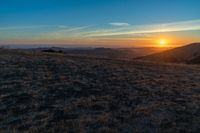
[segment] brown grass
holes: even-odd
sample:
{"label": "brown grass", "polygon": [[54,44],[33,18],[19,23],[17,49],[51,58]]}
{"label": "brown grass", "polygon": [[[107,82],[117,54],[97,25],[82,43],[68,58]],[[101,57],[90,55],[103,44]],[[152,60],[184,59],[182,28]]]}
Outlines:
{"label": "brown grass", "polygon": [[0,50],[0,132],[28,132],[32,133],[37,132],[127,132],[152,132],[159,133],[164,132],[168,133],[177,132],[199,132],[200,116],[200,71],[199,66],[169,64],[129,61],[111,60],[73,56],[68,56],[61,54],[51,53],[53,54],[10,50]]}

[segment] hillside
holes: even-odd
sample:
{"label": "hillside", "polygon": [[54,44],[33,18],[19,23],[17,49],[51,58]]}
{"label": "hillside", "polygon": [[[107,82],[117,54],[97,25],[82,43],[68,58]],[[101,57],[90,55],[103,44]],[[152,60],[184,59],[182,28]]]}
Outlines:
{"label": "hillside", "polygon": [[149,55],[139,58],[139,59],[152,61],[163,62],[167,62],[184,63],[199,63],[200,61],[199,59],[200,55],[200,43],[192,43],[194,44],[185,45],[187,46],[180,47],[170,50],[169,50],[159,53]]}
{"label": "hillside", "polygon": [[161,133],[166,132],[170,133],[175,132],[179,133],[186,132],[199,132],[200,118],[200,90],[199,75],[200,71],[199,66],[155,63],[136,61],[127,61],[111,59],[102,59],[91,57],[71,56],[60,53],[55,53],[33,52],[21,50],[6,50],[0,49],[0,128],[0,132],[13,132],[17,133],[26,132],[58,132],[56,133],[65,132],[119,132],[136,132],[140,133],[145,132]]}
{"label": "hillside", "polygon": [[168,48],[162,49],[154,47],[150,47],[134,48],[98,48],[65,48],[55,47],[51,47],[49,48],[41,48],[31,49],[34,51],[52,52],[61,52],[68,55],[77,55],[82,56],[97,57],[104,58],[121,59],[132,59],[137,57],[144,56],[155,53],[167,50]]}

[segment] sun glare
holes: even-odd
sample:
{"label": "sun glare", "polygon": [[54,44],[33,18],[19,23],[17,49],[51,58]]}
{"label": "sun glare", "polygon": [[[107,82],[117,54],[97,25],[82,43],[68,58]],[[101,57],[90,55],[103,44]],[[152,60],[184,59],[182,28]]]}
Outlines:
{"label": "sun glare", "polygon": [[158,44],[158,47],[167,47],[169,41],[166,39],[159,39],[158,42],[159,46]]}

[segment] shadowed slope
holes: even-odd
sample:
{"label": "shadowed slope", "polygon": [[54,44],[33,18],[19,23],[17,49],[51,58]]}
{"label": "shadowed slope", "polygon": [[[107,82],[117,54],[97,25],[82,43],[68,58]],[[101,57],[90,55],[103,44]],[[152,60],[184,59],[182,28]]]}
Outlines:
{"label": "shadowed slope", "polygon": [[[168,50],[163,52],[150,55],[138,58],[139,59],[151,61],[163,62],[167,62],[182,63],[186,63],[191,61],[200,56],[200,43],[195,43],[181,47],[176,48],[171,50]],[[195,62],[193,63],[198,63],[199,62]],[[190,62],[192,63],[194,62]]]}

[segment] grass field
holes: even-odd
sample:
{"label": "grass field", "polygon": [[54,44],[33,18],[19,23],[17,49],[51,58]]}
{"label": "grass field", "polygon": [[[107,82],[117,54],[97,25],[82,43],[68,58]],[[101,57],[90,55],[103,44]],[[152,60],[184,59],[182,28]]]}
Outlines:
{"label": "grass field", "polygon": [[129,61],[72,56],[68,56],[63,54],[51,53],[29,52],[17,50],[0,50],[0,132],[14,132],[18,133],[29,132],[33,133],[38,132],[104,132],[141,133],[145,132],[152,133],[198,133],[200,129],[200,66],[196,65],[170,64],[154,63],[138,61]]}

